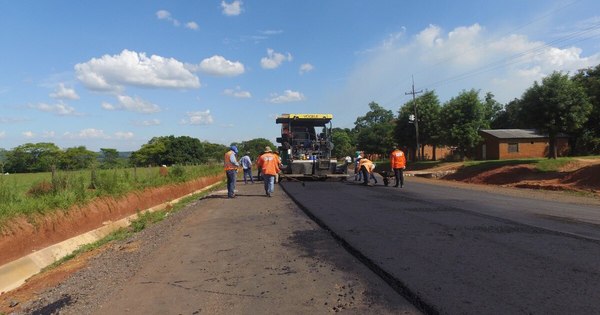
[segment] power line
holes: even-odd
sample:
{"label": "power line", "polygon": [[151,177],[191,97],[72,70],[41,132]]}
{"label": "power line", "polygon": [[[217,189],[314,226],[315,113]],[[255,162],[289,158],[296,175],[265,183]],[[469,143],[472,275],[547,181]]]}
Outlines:
{"label": "power line", "polygon": [[412,88],[411,92],[405,92],[405,96],[411,94],[413,98],[414,120],[413,122],[415,126],[416,146],[416,147],[417,153],[416,151],[417,160],[421,160],[420,148],[419,139],[418,116],[417,109],[416,94],[419,94],[423,92],[422,90],[416,91],[415,92],[414,83],[414,75],[412,78]]}

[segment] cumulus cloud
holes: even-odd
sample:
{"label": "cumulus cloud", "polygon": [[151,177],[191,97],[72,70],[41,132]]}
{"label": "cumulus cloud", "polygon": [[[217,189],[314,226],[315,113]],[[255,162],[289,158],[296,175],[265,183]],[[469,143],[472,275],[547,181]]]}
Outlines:
{"label": "cumulus cloud", "polygon": [[91,128],[87,128],[75,133],[69,132],[65,132],[63,136],[68,139],[109,139],[110,137],[104,133],[104,131],[100,129]]}
{"label": "cumulus cloud", "polygon": [[207,111],[188,112],[186,113],[186,117],[182,119],[180,123],[183,125],[208,125],[213,123],[213,118],[211,114],[210,115],[210,110],[205,110]]}
{"label": "cumulus cloud", "polygon": [[221,2],[222,12],[224,15],[231,16],[236,16],[241,14],[242,10],[242,6],[243,2],[240,0],[235,0],[234,2],[228,3],[224,1]]}
{"label": "cumulus cloud", "polygon": [[185,27],[192,30],[197,30],[199,27],[197,23],[192,21],[193,22],[189,22],[185,24]]}
{"label": "cumulus cloud", "polygon": [[231,96],[237,98],[251,98],[251,93],[248,91],[244,91],[238,86],[234,89],[225,89],[223,93],[226,95]]}
{"label": "cumulus cloud", "polygon": [[[499,102],[504,103],[521,96],[524,91],[532,85],[535,80],[539,80],[555,71],[574,72],[578,69],[594,66],[600,63],[600,53],[585,56],[581,48],[564,44],[560,48],[544,42],[532,40],[521,34],[513,34],[497,36],[478,23],[454,28],[448,31],[436,25],[431,25],[409,36],[405,30],[382,39],[381,45],[368,50],[361,57],[362,61],[348,77],[347,84],[329,103],[345,112],[338,116],[347,115],[349,120],[364,113],[364,106],[375,99],[382,105],[395,110],[410,99],[404,93],[410,89],[412,75],[414,74],[415,89],[434,90],[443,103],[464,90],[474,89],[493,93]],[[347,104],[360,104],[355,108],[349,108]],[[406,90],[398,90],[403,86]]]}
{"label": "cumulus cloud", "polygon": [[300,66],[299,71],[300,75],[301,75],[308,72],[312,71],[314,68],[314,66],[309,63],[305,63]]}
{"label": "cumulus cloud", "polygon": [[61,102],[55,104],[40,103],[29,105],[29,107],[38,110],[45,112],[52,113],[61,116],[68,116],[81,115],[76,112],[75,108]]}
{"label": "cumulus cloud", "polygon": [[156,12],[156,15],[159,20],[163,20],[171,22],[174,26],[179,26],[180,24],[180,22],[176,19],[174,19],[169,11],[164,10],[160,10]]}
{"label": "cumulus cloud", "polygon": [[281,103],[285,103],[301,101],[305,100],[305,96],[301,93],[296,91],[289,90],[285,90],[283,94],[280,95],[276,93],[271,94],[271,98],[267,101],[278,104]]}
{"label": "cumulus cloud", "polygon": [[51,98],[65,100],[76,100],[80,98],[79,96],[73,88],[69,88],[65,87],[64,83],[60,83],[57,88],[55,92],[51,93],[50,96]]}
{"label": "cumulus cloud", "polygon": [[97,91],[122,91],[125,86],[132,86],[152,88],[171,88],[175,89],[200,88],[200,82],[197,76],[187,70],[183,63],[173,58],[167,58],[155,55],[147,57],[145,53],[139,53],[134,51],[124,50],[118,55],[105,55],[99,58],[94,58],[86,62],[75,64],[75,70],[77,79],[81,81],[87,88]]}
{"label": "cumulus cloud", "polygon": [[26,132],[22,132],[22,135],[26,138],[34,138],[35,136],[35,134],[31,131],[24,131]]}
{"label": "cumulus cloud", "polygon": [[159,106],[150,102],[144,100],[137,96],[133,97],[128,96],[124,95],[118,95],[116,96],[118,103],[115,105],[104,101],[101,105],[103,109],[111,111],[118,110],[122,110],[141,113],[155,113],[161,110]]}
{"label": "cumulus cloud", "polygon": [[289,53],[286,55],[274,51],[274,50],[270,48],[268,49],[267,50],[267,57],[263,57],[260,62],[261,63],[261,67],[265,69],[273,69],[277,68],[285,61],[292,61],[292,55]]}
{"label": "cumulus cloud", "polygon": [[218,55],[214,55],[201,61],[201,62],[197,67],[191,66],[191,69],[194,70],[200,71],[207,74],[219,76],[235,76],[243,74],[245,71],[245,67],[241,62],[237,61],[232,61],[228,60],[223,57]]}

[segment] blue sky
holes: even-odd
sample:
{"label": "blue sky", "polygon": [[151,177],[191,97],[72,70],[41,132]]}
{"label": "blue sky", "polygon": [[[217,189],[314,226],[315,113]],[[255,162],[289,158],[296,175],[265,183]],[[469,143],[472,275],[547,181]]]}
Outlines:
{"label": "blue sky", "polygon": [[0,148],[11,149],[24,143],[51,142],[63,148],[85,145],[88,149],[113,148],[123,151],[137,150],[154,136],[185,135],[216,143],[226,144],[262,137],[274,141],[279,130],[274,118],[281,113],[332,113],[334,126],[351,128],[356,118],[367,113],[369,102],[374,101],[396,113],[402,104],[410,100],[411,75],[417,90],[435,90],[442,103],[471,88],[495,94],[498,101],[505,103],[520,96],[531,84],[556,70],[568,72],[600,64],[600,0],[463,1],[338,0],[150,1],[0,1]]}

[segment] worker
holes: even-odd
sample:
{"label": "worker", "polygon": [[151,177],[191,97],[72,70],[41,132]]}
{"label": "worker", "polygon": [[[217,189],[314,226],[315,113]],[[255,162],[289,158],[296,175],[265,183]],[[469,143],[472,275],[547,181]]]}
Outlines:
{"label": "worker", "polygon": [[248,150],[245,155],[240,159],[240,164],[242,165],[243,171],[243,179],[245,184],[247,184],[247,180],[246,177],[248,176],[252,184],[254,184],[254,182],[252,174],[252,161],[250,157],[250,153]]}
{"label": "worker", "polygon": [[227,178],[227,182],[228,198],[235,198],[235,187],[237,175],[237,170],[239,166],[236,157],[238,150],[235,145],[231,145],[229,150],[224,156],[224,167],[226,174]]}
{"label": "worker", "polygon": [[355,173],[354,181],[361,181],[362,179],[362,175],[360,167],[360,160],[362,157],[360,151],[356,151],[356,155],[354,167],[354,175]]}
{"label": "worker", "polygon": [[404,183],[404,177],[403,172],[406,167],[406,160],[405,155],[403,151],[398,148],[400,147],[396,145],[390,155],[390,166],[393,172],[395,177],[396,183],[394,187],[398,187],[402,188]]}
{"label": "worker", "polygon": [[276,177],[280,171],[280,160],[278,155],[274,154],[269,146],[266,146],[264,152],[257,161],[257,165],[262,171],[263,180],[264,184],[265,192],[268,197],[272,197],[274,190],[274,185]]}
{"label": "worker", "polygon": [[372,177],[375,181],[376,185],[377,181],[373,175],[374,166],[373,162],[368,159],[364,157],[360,159],[359,168],[362,174],[363,181],[363,185],[369,185],[370,180]]}

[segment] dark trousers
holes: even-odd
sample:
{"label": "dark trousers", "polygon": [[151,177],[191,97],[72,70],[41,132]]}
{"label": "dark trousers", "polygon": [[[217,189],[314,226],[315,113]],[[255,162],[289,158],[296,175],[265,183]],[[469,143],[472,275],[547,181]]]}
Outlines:
{"label": "dark trousers", "polygon": [[250,181],[253,183],[254,183],[254,181],[252,175],[252,169],[250,168],[246,169],[243,169],[243,175],[244,183],[247,184],[247,180],[246,177],[248,176]]}
{"label": "dark trousers", "polygon": [[369,173],[364,165],[361,168],[361,172],[363,180],[363,184],[367,186],[371,178],[374,180],[375,184],[377,184],[377,181],[373,173]]}
{"label": "dark trousers", "polygon": [[235,190],[237,174],[237,170],[228,170],[226,171],[227,179],[227,183],[228,197],[232,199],[235,195]]}
{"label": "dark trousers", "polygon": [[403,186],[404,180],[403,169],[401,168],[394,168],[394,174],[396,182],[395,186],[398,187],[398,185]]}

